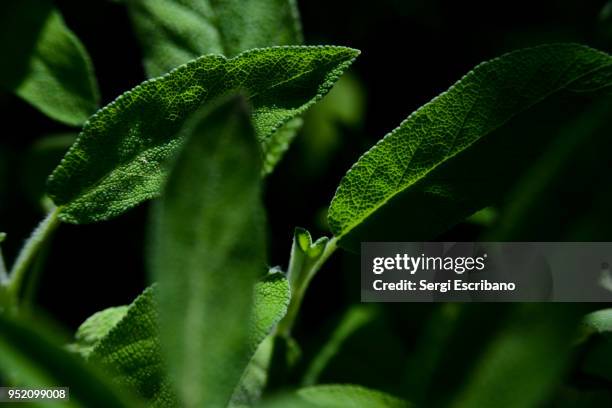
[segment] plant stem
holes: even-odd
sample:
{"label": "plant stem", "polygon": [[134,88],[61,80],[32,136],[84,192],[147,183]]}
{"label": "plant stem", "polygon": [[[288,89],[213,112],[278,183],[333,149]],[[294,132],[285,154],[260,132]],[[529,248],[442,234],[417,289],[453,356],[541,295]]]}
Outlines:
{"label": "plant stem", "polygon": [[[312,279],[327,260],[337,249],[337,238],[332,238],[326,245],[323,254],[319,257],[315,263],[302,262],[298,262],[294,259],[290,259],[288,274],[293,283],[291,300],[285,317],[279,322],[276,332],[280,335],[285,337],[289,336],[297,318],[305,293]],[[297,251],[292,251],[292,257],[297,256]],[[294,277],[303,277],[297,279]]]}
{"label": "plant stem", "polygon": [[13,266],[9,275],[9,279],[6,285],[7,292],[12,299],[16,306],[24,279],[30,266],[34,260],[39,250],[57,227],[59,225],[58,212],[58,208],[53,208],[32,233],[22,248]]}

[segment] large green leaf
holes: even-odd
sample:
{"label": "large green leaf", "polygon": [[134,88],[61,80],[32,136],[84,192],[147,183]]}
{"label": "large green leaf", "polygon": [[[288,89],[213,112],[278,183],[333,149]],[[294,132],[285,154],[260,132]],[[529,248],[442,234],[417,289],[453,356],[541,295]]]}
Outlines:
{"label": "large green leaf", "polygon": [[145,200],[157,196],[166,177],[164,162],[183,144],[179,130],[187,116],[215,97],[239,89],[245,93],[253,105],[253,118],[259,141],[265,143],[275,131],[320,99],[358,55],[358,51],[349,48],[331,47],[278,47],[248,51],[232,59],[211,55],[205,56],[180,67],[163,77],[148,81],[121,96],[92,117],[64,159],[48,180],[49,194],[60,208],[60,219],[67,222],[82,223],[102,220],[117,215]]}
{"label": "large green leaf", "polygon": [[263,226],[263,210],[260,203],[261,159],[253,128],[242,99],[233,99],[208,113],[197,112],[188,123],[190,139],[176,161],[163,195],[153,214],[151,268],[153,279],[159,282],[160,337],[170,372],[183,405],[189,407],[226,406],[254,350],[249,343],[249,321],[254,303],[253,292],[256,283],[265,270],[265,234]]}
{"label": "large green leaf", "polygon": [[249,49],[281,45],[296,45],[301,43],[301,31],[295,0],[125,0],[143,50],[145,68],[150,77],[161,75],[186,62],[205,54],[219,54],[231,57]]}
{"label": "large green leaf", "polygon": [[20,97],[50,117],[70,125],[82,125],[97,108],[99,96],[91,62],[83,46],[78,39],[66,26],[61,16],[49,0],[21,0],[19,1],[3,1],[0,5],[0,49],[4,61],[0,66],[0,86],[15,93]]}
{"label": "large green leaf", "polygon": [[64,386],[70,388],[70,400],[79,402],[82,406],[103,408],[112,407],[125,407],[134,406],[134,401],[122,393],[102,375],[82,362],[80,358],[64,350],[55,339],[44,330],[32,325],[12,320],[0,313],[0,371],[5,377],[14,379],[17,385],[31,387],[53,387]]}
{"label": "large green leaf", "polygon": [[[495,134],[520,113],[537,104],[554,100],[553,96],[582,95],[601,90],[610,85],[612,77],[612,59],[609,55],[583,46],[571,44],[555,44],[520,50],[479,65],[448,90],[418,110],[359,159],[342,180],[329,209],[329,224],[334,234],[341,239],[340,244],[350,247],[363,240],[421,240],[430,238],[466,216],[487,205],[501,194],[524,163],[533,158],[548,135],[517,130]],[[558,110],[555,119],[559,120]]]}

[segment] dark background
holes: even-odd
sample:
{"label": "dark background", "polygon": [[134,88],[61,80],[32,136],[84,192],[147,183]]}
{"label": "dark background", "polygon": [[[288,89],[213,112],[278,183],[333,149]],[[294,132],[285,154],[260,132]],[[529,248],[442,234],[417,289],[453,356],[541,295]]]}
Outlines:
{"label": "dark background", "polygon": [[[298,140],[267,182],[265,197],[270,227],[270,264],[286,267],[294,226],[307,227],[316,237],[327,233],[320,216],[329,203],[342,176],[361,154],[420,106],[447,88],[477,64],[513,49],[549,42],[579,42],[610,51],[612,46],[612,22],[602,12],[605,1],[558,1],[466,2],[434,0],[400,0],[354,1],[305,0],[299,2],[306,43],[347,45],[361,50],[362,54],[350,70],[360,84],[367,100],[363,119],[357,124],[342,130],[341,143],[332,150],[332,160],[319,163],[316,157],[307,157]],[[36,298],[39,306],[67,327],[73,329],[92,313],[107,307],[131,302],[146,285],[145,260],[145,227],[149,206],[143,205],[109,222],[80,226],[62,225],[54,237]],[[39,188],[58,159],[28,161],[33,141],[52,133],[74,131],[48,119],[15,97],[0,93],[0,110],[2,114],[0,161],[0,229],[10,234],[2,249],[10,263],[25,238],[43,215],[24,180],[34,178]],[[144,80],[140,51],[123,5],[105,0],[72,1],[56,0],[67,24],[83,42],[93,61],[104,105]],[[305,345],[314,344],[347,304],[359,301],[359,256],[339,251],[317,276],[306,299],[297,333]],[[426,305],[384,305],[408,344],[416,340],[410,333],[421,328],[432,308]],[[485,337],[508,307],[495,304],[484,309],[478,324]],[[480,227],[463,223],[443,236],[451,240],[469,240],[481,235]],[[319,167],[316,175],[304,173],[302,165],[313,162]]]}

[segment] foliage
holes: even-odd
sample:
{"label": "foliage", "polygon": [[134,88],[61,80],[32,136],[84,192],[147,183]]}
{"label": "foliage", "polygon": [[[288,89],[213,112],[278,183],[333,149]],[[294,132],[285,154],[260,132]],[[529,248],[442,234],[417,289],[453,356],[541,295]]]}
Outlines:
{"label": "foliage", "polygon": [[[269,242],[279,239],[270,227],[278,202],[290,212],[295,204],[273,188],[279,165],[294,186],[302,187],[289,166],[306,163],[311,177],[330,181],[322,169],[332,169],[344,133],[362,129],[366,94],[356,77],[340,79],[361,52],[353,48],[331,45],[303,46],[301,24],[294,0],[122,0],[118,6],[128,15],[141,50],[147,79],[100,109],[97,85],[89,55],[52,2],[27,0],[0,5],[0,51],[11,64],[0,64],[0,86],[36,108],[50,120],[81,129],[78,136],[63,128],[30,146],[21,176],[29,204],[49,210],[7,270],[0,253],[0,373],[4,384],[33,387],[68,385],[75,399],[65,406],[306,407],[360,407],[459,406],[537,407],[558,401],[591,401],[592,395],[567,375],[586,376],[598,393],[589,404],[604,402],[612,377],[608,362],[612,356],[610,308],[596,311],[583,305],[516,304],[495,308],[456,304],[406,309],[396,305],[356,305],[345,301],[342,310],[318,312],[317,340],[306,342],[298,324],[305,308],[325,307],[326,298],[307,299],[308,289],[338,248],[353,250],[364,240],[425,240],[467,225],[493,240],[534,237],[533,220],[542,220],[548,233],[564,239],[594,237],[598,220],[609,220],[610,184],[600,162],[590,158],[610,146],[608,138],[612,57],[603,51],[570,42],[524,47],[477,65],[450,88],[418,109],[361,156],[342,178],[326,212],[330,235],[316,239],[305,228],[295,228],[286,270],[273,266]],[[99,227],[86,224],[130,217],[142,203],[152,199],[146,229],[147,288],[128,305],[108,307],[86,319],[68,342],[33,314],[30,286],[36,284],[55,229],[78,233]],[[569,183],[597,200],[595,208],[566,230],[556,227],[559,218],[544,220],[559,207],[556,192]],[[11,154],[0,149],[0,180],[5,179]],[[44,198],[41,175],[65,153],[49,177]],[[297,157],[293,141],[301,135],[300,153],[317,157]],[[346,253],[345,262],[356,262],[356,256]],[[117,258],[116,268],[128,272]],[[292,223],[304,220],[292,213]]]}

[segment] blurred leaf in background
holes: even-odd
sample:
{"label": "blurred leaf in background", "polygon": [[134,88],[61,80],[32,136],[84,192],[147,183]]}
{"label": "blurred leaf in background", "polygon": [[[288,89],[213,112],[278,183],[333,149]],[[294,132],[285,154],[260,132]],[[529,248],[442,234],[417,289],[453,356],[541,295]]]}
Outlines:
{"label": "blurred leaf in background", "polygon": [[50,117],[63,123],[75,126],[82,125],[98,107],[99,95],[91,61],[85,49],[78,39],[66,26],[61,16],[50,0],[6,0],[0,4],[0,50],[6,63],[0,64],[0,87],[13,92]]}
{"label": "blurred leaf in background", "polygon": [[206,54],[216,54],[233,57],[246,50],[280,45],[297,45],[303,43],[297,7],[295,0],[228,0],[214,1],[182,0],[123,0],[127,6],[143,51],[145,68],[149,77],[155,77],[166,73],[182,64]]}
{"label": "blurred leaf in background", "polygon": [[160,339],[172,381],[176,387],[181,403],[188,407],[225,406],[229,401],[255,349],[249,344],[249,321],[254,303],[255,283],[265,274],[265,233],[263,209],[260,202],[261,163],[260,152],[245,99],[241,97],[225,101],[219,106],[208,107],[209,111],[196,113],[186,125],[185,132],[190,136],[185,147],[178,156],[162,198],[153,211],[150,259],[152,279],[159,282]]}

